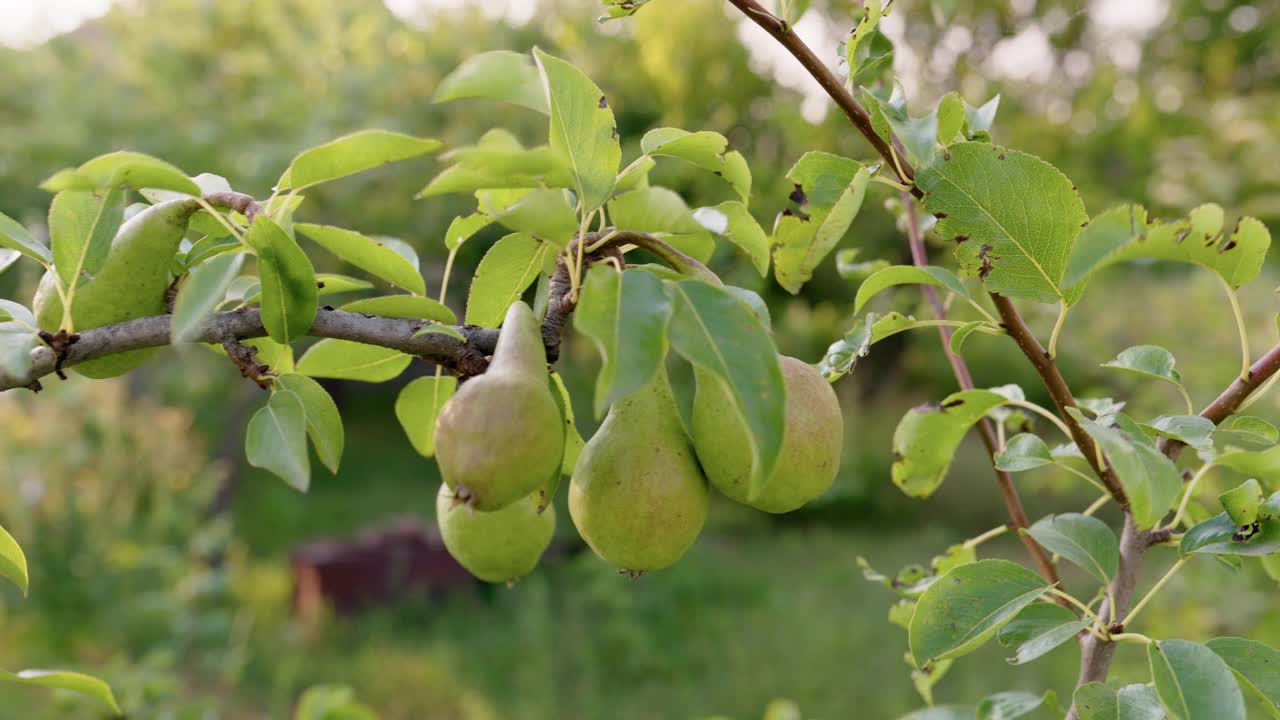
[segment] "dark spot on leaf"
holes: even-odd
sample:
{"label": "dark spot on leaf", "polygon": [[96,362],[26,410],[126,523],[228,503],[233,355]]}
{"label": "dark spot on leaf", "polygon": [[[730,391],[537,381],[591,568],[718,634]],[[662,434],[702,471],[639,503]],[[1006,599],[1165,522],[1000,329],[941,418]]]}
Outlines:
{"label": "dark spot on leaf", "polygon": [[1225,252],[1231,250],[1237,246],[1237,242],[1233,239],[1229,240],[1220,247],[1219,252]]}
{"label": "dark spot on leaf", "polygon": [[893,463],[899,463],[901,462],[906,458],[900,453],[895,451],[893,454]]}
{"label": "dark spot on leaf", "polygon": [[966,401],[962,399],[957,399],[942,404],[942,409],[950,409],[964,405]]}
{"label": "dark spot on leaf", "polygon": [[1001,152],[998,156],[998,160],[1005,160],[1006,158],[1006,154]]}
{"label": "dark spot on leaf", "polygon": [[949,150],[945,150],[944,153],[944,161],[950,161],[951,157]]}
{"label": "dark spot on leaf", "polygon": [[611,129],[611,135],[612,139],[616,140],[620,137],[619,132],[616,126]]}
{"label": "dark spot on leaf", "polygon": [[317,281],[316,285],[318,289],[322,289],[325,287],[325,283],[322,281]]}
{"label": "dark spot on leaf", "polygon": [[599,100],[598,104],[598,108],[603,109],[609,107],[605,96],[602,95]]}
{"label": "dark spot on leaf", "polygon": [[1087,227],[1089,225],[1089,221],[1087,220],[1083,222],[1080,227],[1083,228]]}
{"label": "dark spot on leaf", "polygon": [[967,235],[957,235],[952,239],[958,244],[964,243],[971,238]]}
{"label": "dark spot on leaf", "polygon": [[714,169],[713,174],[719,177],[723,177],[723,173],[719,170],[715,170]]}
{"label": "dark spot on leaf", "polygon": [[1180,244],[1188,237],[1190,233],[1190,229],[1189,229],[1178,232],[1175,236],[1174,240],[1175,244]]}
{"label": "dark spot on leaf", "polygon": [[978,256],[981,262],[981,266],[979,271],[979,275],[984,281],[993,269],[993,261],[989,254],[994,248],[989,245],[983,245]]}
{"label": "dark spot on leaf", "polygon": [[933,213],[936,219],[940,220],[945,219],[950,216],[944,212]]}
{"label": "dark spot on leaf", "polygon": [[793,190],[788,196],[791,201],[799,205],[807,204],[807,196],[801,184],[796,183]]}
{"label": "dark spot on leaf", "polygon": [[802,221],[807,222],[811,219],[809,215],[801,211],[788,208],[783,210],[782,215],[787,216],[791,216],[799,218]]}
{"label": "dark spot on leaf", "polygon": [[326,305],[321,307],[325,310],[328,311],[333,311],[335,308],[331,305]]}

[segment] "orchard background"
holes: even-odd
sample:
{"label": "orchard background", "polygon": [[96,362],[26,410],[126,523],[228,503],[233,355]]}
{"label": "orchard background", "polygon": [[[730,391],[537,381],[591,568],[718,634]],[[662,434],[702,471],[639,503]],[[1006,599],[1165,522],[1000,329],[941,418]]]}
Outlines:
{"label": "orchard background", "polygon": [[[561,495],[559,535],[567,547],[513,587],[406,598],[360,614],[300,621],[293,613],[291,551],[304,542],[343,537],[408,513],[431,523],[440,479],[435,463],[416,454],[390,410],[404,384],[434,371],[419,361],[390,383],[326,382],[346,420],[347,452],[337,476],[317,471],[305,496],[244,462],[245,423],[262,402],[261,391],[213,353],[164,351],[166,359],[111,382],[46,380],[44,393],[0,394],[0,523],[22,541],[31,565],[32,595],[0,589],[0,668],[66,666],[103,677],[132,717],[272,718],[289,716],[305,688],[347,685],[383,718],[756,717],[777,697],[796,702],[807,718],[896,717],[922,705],[904,662],[906,635],[884,620],[894,596],[863,578],[856,559],[893,571],[1007,521],[979,442],[966,439],[945,483],[927,503],[912,502],[889,482],[893,428],[908,408],[949,395],[956,387],[933,332],[890,337],[835,387],[845,413],[843,458],[835,487],[799,512],[774,517],[748,511],[715,495],[708,527],[682,562],[632,582],[579,546]],[[441,79],[481,51],[541,48],[575,64],[607,92],[629,163],[645,131],[664,126],[721,132],[745,156],[754,175],[752,211],[765,229],[789,203],[788,167],[813,148],[873,162],[871,148],[783,51],[728,4],[714,0],[660,0],[625,21],[599,25],[596,0],[498,4],[272,0],[134,0],[44,42],[20,37],[0,58],[0,211],[37,230],[49,211],[40,179],[122,147],[235,179],[237,189],[264,197],[298,151],[362,128],[382,126],[464,147],[498,124],[533,144],[545,136],[545,117],[480,101],[433,103]],[[1173,218],[1206,201],[1275,226],[1280,217],[1279,14],[1265,3],[897,0],[881,27],[895,46],[894,69],[916,111],[954,90],[975,105],[1000,95],[993,137],[1053,163],[1073,180],[1091,214],[1128,201]],[[1157,344],[1175,351],[1190,395],[1203,403],[1239,370],[1236,334],[1212,274],[1178,265],[1143,272],[1111,271],[1092,280],[1092,301],[1072,311],[1057,362],[1080,395],[1122,397],[1134,413],[1168,404],[1168,386],[1128,381],[1097,367],[1130,345]],[[412,244],[430,289],[445,277],[445,232],[452,218],[475,210],[467,196],[411,199],[446,163],[432,155],[318,187],[307,199],[307,222],[343,224]],[[1143,615],[1148,634],[1200,638],[1234,634],[1280,646],[1280,590],[1256,565],[1237,571],[1202,561],[1185,567]],[[709,264],[726,282],[759,292],[770,307],[778,350],[814,363],[849,327],[859,276],[829,259],[799,295],[791,295],[724,242]],[[1008,650],[993,643],[950,670],[933,693],[942,702],[969,702],[1000,690],[1051,688],[1070,699],[1078,657],[1073,645],[1019,669],[1004,663]],[[860,248],[856,261],[909,262],[891,190],[872,190],[840,248]],[[964,348],[979,388],[1016,381],[1038,404],[1051,405],[1034,371],[1002,338],[974,335]],[[0,717],[101,718],[94,701],[0,684]],[[816,0],[795,28],[832,67],[860,3]],[[569,333],[559,363],[585,436],[590,431],[597,352],[583,336]],[[1068,474],[1050,471],[1018,476],[1030,517],[1087,504],[1095,495]],[[723,182],[686,164],[662,163],[651,176],[698,207],[725,200]],[[1258,346],[1273,345],[1277,270],[1270,264],[1240,298]],[[502,232],[489,227],[461,247],[449,297],[459,310],[479,258]],[[3,297],[31,297],[40,268],[20,262],[0,276]],[[1112,677],[1141,683],[1146,657],[1122,648]],[[1055,307],[1031,305],[1025,318],[1044,337],[1055,323]],[[917,293],[886,297],[884,308],[927,317]],[[984,546],[986,556],[1022,559],[1019,543],[1007,536]],[[1272,394],[1249,410],[1276,423],[1280,410]],[[954,264],[940,242],[931,248],[938,264]]]}

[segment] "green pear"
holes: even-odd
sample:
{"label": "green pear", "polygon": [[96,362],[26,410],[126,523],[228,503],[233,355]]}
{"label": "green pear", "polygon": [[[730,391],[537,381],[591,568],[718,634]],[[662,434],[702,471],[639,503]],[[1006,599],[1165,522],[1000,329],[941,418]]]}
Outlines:
{"label": "green pear", "polygon": [[558,404],[549,386],[544,345],[537,320],[528,305],[518,301],[509,307],[490,365],[485,373],[464,383],[442,409],[434,433],[437,460],[444,480],[457,496],[478,511],[496,511],[531,494],[559,469],[564,447],[564,427]]}
{"label": "green pear", "polygon": [[490,583],[513,582],[531,572],[550,543],[555,528],[555,508],[551,506],[540,512],[537,492],[493,512],[474,510],[456,498],[453,490],[443,483],[437,496],[436,511],[442,539],[449,553],[475,577]]}
{"label": "green pear", "polygon": [[[72,301],[71,318],[73,327],[67,330],[81,331],[147,316],[166,313],[165,297],[170,283],[170,270],[191,216],[201,208],[194,198],[164,201],[145,209],[121,225],[102,268],[89,280],[78,284]],[[47,272],[40,282],[33,303],[38,324],[43,331],[54,332],[62,327],[63,307],[57,291],[57,280],[52,272]],[[73,369],[80,374],[93,378],[106,378],[121,375],[139,366],[149,358],[154,348],[126,352],[76,365]]]}
{"label": "green pear", "polygon": [[843,418],[837,398],[830,385],[814,367],[796,358],[779,356],[786,389],[785,428],[780,456],[774,470],[760,495],[753,500],[748,497],[752,465],[748,431],[735,406],[729,388],[722,379],[703,370],[696,372],[697,389],[693,408],[692,433],[698,458],[711,484],[731,499],[769,513],[785,513],[796,509],[825,492],[833,483],[840,465],[843,436]]}
{"label": "green pear", "polygon": [[664,568],[676,562],[692,545],[704,525],[709,506],[709,490],[681,421],[665,370],[661,369],[656,380],[615,402],[606,419],[582,451],[571,479],[568,510],[581,536],[601,558],[633,574]]}

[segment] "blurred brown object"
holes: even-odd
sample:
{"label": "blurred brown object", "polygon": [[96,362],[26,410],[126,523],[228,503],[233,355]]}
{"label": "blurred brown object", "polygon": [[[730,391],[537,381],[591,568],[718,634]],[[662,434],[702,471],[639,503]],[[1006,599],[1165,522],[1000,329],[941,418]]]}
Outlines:
{"label": "blurred brown object", "polygon": [[303,620],[317,620],[327,612],[326,608],[341,614],[351,614],[414,594],[437,596],[462,587],[480,584],[448,554],[436,529],[425,525],[415,517],[403,517],[364,531],[354,538],[320,541],[297,547],[291,556],[294,579],[293,608],[296,615]]}

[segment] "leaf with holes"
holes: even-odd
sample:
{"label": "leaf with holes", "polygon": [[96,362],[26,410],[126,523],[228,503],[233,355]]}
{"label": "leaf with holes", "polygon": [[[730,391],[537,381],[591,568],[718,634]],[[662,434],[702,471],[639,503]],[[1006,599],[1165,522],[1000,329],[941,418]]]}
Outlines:
{"label": "leaf with holes", "polygon": [[544,114],[548,113],[546,94],[537,70],[528,54],[507,51],[492,51],[470,57],[441,80],[432,99],[435,104],[463,98],[488,98],[507,102],[528,108]]}
{"label": "leaf with holes", "polygon": [[275,378],[275,384],[283,390],[294,393],[302,402],[306,417],[307,433],[322,463],[334,474],[338,472],[345,442],[345,434],[341,416],[336,404],[326,390],[312,378],[293,373],[284,373]]}
{"label": "leaf with holes", "polygon": [[297,230],[341,259],[386,281],[418,295],[425,295],[425,282],[412,262],[386,243],[380,243],[359,233],[338,227],[298,223]]}
{"label": "leaf with holes", "polygon": [[1005,647],[1016,646],[1015,656],[1007,659],[1011,665],[1020,665],[1035,660],[1072,639],[1092,622],[1088,618],[1080,619],[1074,612],[1055,603],[1036,602],[1027,606],[1011,621],[1000,629],[997,635],[998,642]]}
{"label": "leaf with holes", "polygon": [[828,153],[808,152],[792,167],[786,177],[796,185],[791,197],[799,206],[799,210],[787,210],[777,217],[770,246],[774,258],[775,276],[781,285],[794,294],[808,281],[819,264],[841,240],[861,208],[870,176],[869,170],[855,161]]}
{"label": "leaf with holes", "polygon": [[1243,217],[1229,233],[1224,227],[1224,213],[1220,206],[1208,204],[1193,209],[1187,218],[1171,222],[1151,221],[1142,205],[1128,205],[1114,208],[1094,218],[1080,235],[1069,261],[1064,284],[1071,285],[1082,282],[1099,269],[1116,263],[1139,259],[1166,260],[1200,265],[1214,271],[1233,288],[1241,287],[1260,273],[1270,244],[1270,235],[1265,225],[1251,217]]}
{"label": "leaf with holes", "polygon": [[255,413],[248,423],[245,444],[246,457],[250,465],[272,472],[296,490],[306,492],[309,486],[310,470],[306,434],[307,430],[305,409],[302,401],[295,393],[284,390],[275,390],[266,406]]}
{"label": "leaf with holes", "polygon": [[457,384],[457,378],[442,375],[438,377],[426,377],[415,379],[403,388],[397,398],[395,405],[395,414],[414,449],[425,457],[433,457],[435,449],[434,440],[434,431],[439,414],[443,406],[454,394]]}
{"label": "leaf with holes", "polygon": [[984,560],[959,566],[932,584],[920,597],[909,631],[910,651],[918,668],[930,663],[967,654],[986,642],[1003,626],[1048,589],[1049,585],[1036,573],[1018,564],[1004,560]]}
{"label": "leaf with holes", "polygon": [[485,327],[498,327],[511,304],[517,300],[541,273],[549,252],[553,257],[556,249],[549,243],[540,242],[527,233],[516,233],[504,237],[492,246],[479,263],[471,283],[466,318],[467,323]]}
{"label": "leaf with holes", "polygon": [[724,380],[749,431],[750,447],[746,448],[752,458],[752,475],[749,482],[749,495],[757,495],[773,471],[780,453],[785,422],[786,390],[775,344],[768,330],[753,310],[736,295],[698,280],[688,280],[679,282],[664,282],[674,310],[667,330],[671,346],[695,366]]}
{"label": "leaf with holes", "polygon": [[1234,524],[1238,526],[1250,525],[1257,521],[1264,502],[1262,487],[1255,478],[1249,478],[1245,482],[1233,489],[1219,495],[1219,502]]}
{"label": "leaf with holes", "polygon": [[324,339],[309,348],[296,365],[296,372],[312,377],[355,380],[370,382],[382,382],[395,378],[409,365],[412,357],[397,350],[345,340]]}
{"label": "leaf with holes", "polygon": [[912,497],[923,498],[930,496],[942,483],[958,446],[971,427],[985,416],[988,411],[1004,403],[1005,397],[987,390],[969,390],[953,394],[938,405],[925,405],[910,410],[899,423],[893,437],[894,460],[891,472],[893,481],[903,492]]}
{"label": "leaf with holes", "polygon": [[1148,645],[1148,657],[1156,689],[1162,701],[1172,714],[1180,720],[1245,720],[1246,716],[1242,693],[1229,666],[1216,654],[1204,645],[1184,640],[1166,640]]}
{"label": "leaf with holes", "polygon": [[1063,279],[1073,242],[1087,218],[1082,201],[1069,179],[1054,167],[1034,156],[981,142],[954,143],[918,173],[915,184],[925,193],[925,209],[939,218],[937,233],[960,243],[956,252],[964,271],[981,277],[988,290],[1012,297],[1051,303],[1075,303],[1081,292],[1064,290]]}
{"label": "leaf with holes", "polygon": [[1262,556],[1280,553],[1280,491],[1270,497],[1260,510],[1256,528],[1252,525],[1244,527],[1236,524],[1226,512],[1222,513],[1191,528],[1184,534],[1179,546],[1179,552],[1183,555],[1197,553],[1221,555]]}
{"label": "leaf with holes", "polygon": [[275,341],[287,344],[305,335],[312,326],[318,307],[318,295],[314,269],[309,259],[294,240],[265,214],[259,214],[245,235],[245,242],[257,253],[262,292],[262,321],[269,335]]}
{"label": "leaf with holes", "polygon": [[383,165],[416,157],[436,151],[443,145],[439,140],[416,137],[401,133],[377,129],[370,129],[353,133],[304,151],[295,157],[277,183],[277,190],[300,190],[376,168]]}
{"label": "leaf with holes", "polygon": [[349,302],[339,307],[343,311],[376,315],[395,318],[422,319],[448,324],[457,323],[456,314],[446,306],[435,300],[415,295],[391,295],[379,297],[365,298]]}
{"label": "leaf with holes", "polygon": [[1103,522],[1093,517],[1077,513],[1069,513],[1058,515],[1050,515],[1033,524],[1027,531],[1040,545],[1080,567],[1100,582],[1105,583],[1114,578],[1118,568],[1119,554],[1119,544],[1114,532]]}
{"label": "leaf with holes", "polygon": [[535,47],[533,53],[550,104],[550,146],[565,159],[573,176],[583,212],[590,212],[602,206],[612,193],[621,158],[618,133],[613,112],[600,88],[576,67]]}
{"label": "leaf with holes", "polygon": [[664,293],[661,281],[654,275],[638,270],[629,270],[620,274],[612,266],[598,265],[590,269],[584,284],[574,326],[593,340],[602,357],[602,363],[595,386],[594,411],[597,419],[618,399],[651,382],[666,358],[667,344],[666,330],[671,313],[671,301]]}

